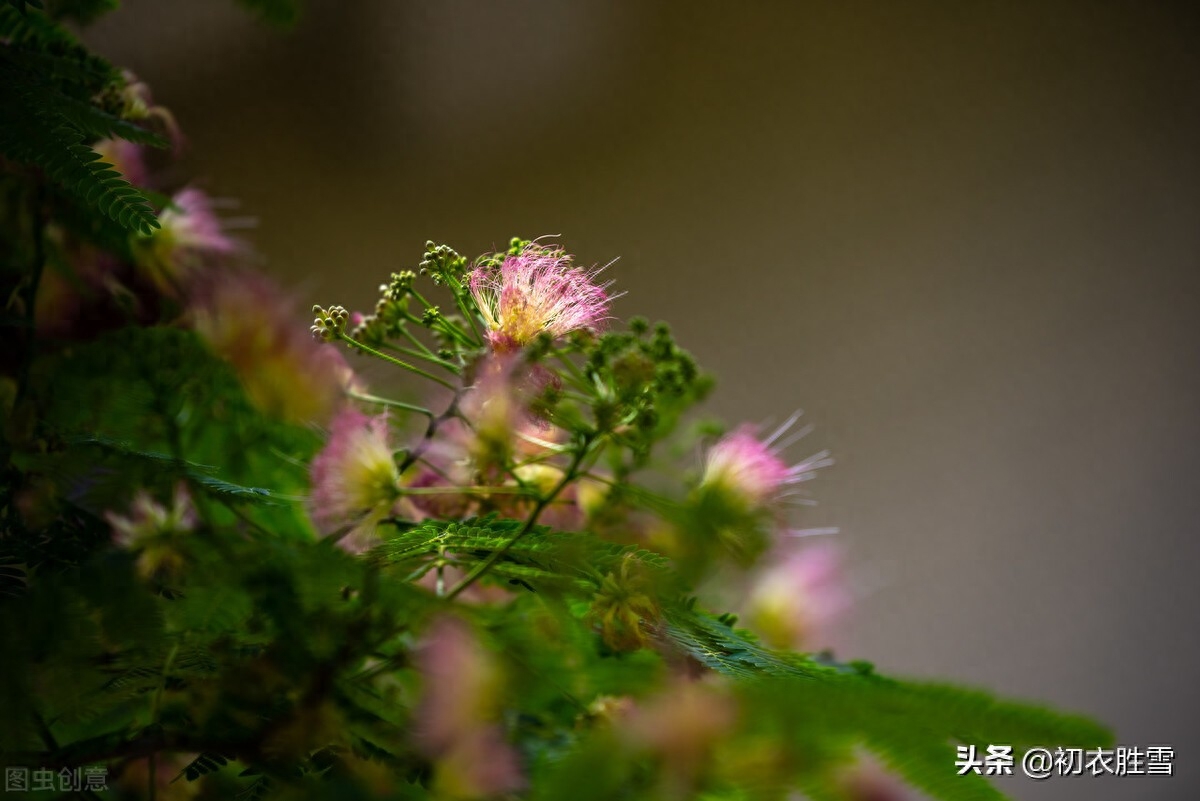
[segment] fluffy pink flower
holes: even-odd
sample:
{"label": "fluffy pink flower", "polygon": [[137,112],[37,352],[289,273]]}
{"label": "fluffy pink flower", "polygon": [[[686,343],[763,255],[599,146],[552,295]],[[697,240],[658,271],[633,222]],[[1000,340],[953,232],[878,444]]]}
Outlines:
{"label": "fluffy pink flower", "polygon": [[893,774],[887,771],[877,759],[864,751],[859,754],[855,760],[834,770],[833,778],[839,790],[838,797],[850,801],[916,801],[916,796]]}
{"label": "fluffy pink flower", "polygon": [[557,338],[579,329],[597,330],[607,316],[609,299],[606,290],[610,283],[598,284],[596,279],[601,269],[586,270],[573,265],[571,256],[561,249],[530,243],[520,254],[508,256],[499,266],[478,267],[469,275],[469,287],[488,329],[488,340],[496,351],[510,351],[528,344],[544,331]]}
{"label": "fluffy pink flower", "polygon": [[523,784],[517,755],[505,740],[498,720],[501,676],[495,661],[466,624],[456,618],[444,617],[435,622],[415,656],[417,667],[423,678],[423,693],[416,710],[415,733],[419,749],[437,763],[435,784],[447,796],[471,798],[490,796],[519,789]]}
{"label": "fluffy pink flower", "polygon": [[196,514],[185,486],[181,484],[176,487],[170,507],[164,506],[144,490],[139,491],[135,496],[130,508],[130,513],[124,516],[109,512],[105,516],[113,529],[115,542],[122,547],[138,547],[145,539],[162,534],[184,533],[192,531],[196,524]]}
{"label": "fluffy pink flower", "polygon": [[112,166],[127,181],[135,186],[144,187],[148,184],[149,171],[146,165],[141,146],[123,139],[104,139],[93,144],[92,148],[100,155],[102,160]]}
{"label": "fluffy pink flower", "polygon": [[820,452],[797,464],[789,466],[778,455],[790,443],[807,433],[807,429],[803,429],[782,442],[775,443],[796,421],[799,415],[794,415],[765,440],[759,440],[752,426],[745,425],[721,438],[708,452],[701,487],[724,491],[729,497],[751,510],[764,508],[787,495],[791,486],[812,479],[816,470],[832,463],[826,451]]}
{"label": "fluffy pink flower", "polygon": [[140,80],[130,71],[126,70],[122,72],[126,83],[121,93],[123,108],[121,115],[124,119],[140,120],[155,119],[162,123],[176,151],[183,145],[183,136],[173,115],[166,107],[155,104],[149,86]]}
{"label": "fluffy pink flower", "polygon": [[533,412],[532,407],[537,398],[554,380],[553,374],[536,365],[530,366],[517,354],[503,354],[482,359],[475,367],[473,385],[464,393],[460,405],[463,416],[470,422],[470,430],[457,432],[469,435],[459,443],[475,464],[478,473],[487,475],[515,457],[530,457],[544,454],[557,446],[555,440],[562,434]]}
{"label": "fluffy pink flower", "polygon": [[794,547],[765,561],[766,566],[758,575],[748,595],[745,605],[746,622],[774,647],[803,651],[812,651],[832,647],[836,641],[837,627],[852,604],[852,598],[843,570],[843,557],[841,549],[831,542],[818,542],[798,548]]}
{"label": "fluffy pink flower", "polygon": [[197,515],[184,484],[180,483],[176,488],[170,506],[164,506],[143,489],[137,493],[126,516],[108,512],[105,516],[113,531],[113,540],[118,546],[138,553],[137,569],[145,577],[178,569],[184,560],[175,543],[176,536],[194,531],[197,523]]}
{"label": "fluffy pink flower", "polygon": [[252,402],[265,412],[295,423],[326,422],[354,377],[339,350],[330,345],[314,341],[304,330],[303,318],[290,298],[265,276],[253,272],[211,271],[192,291],[191,323],[213,350],[233,366]]}
{"label": "fluffy pink flower", "polygon": [[339,539],[339,544],[353,552],[365,550],[374,535],[375,526],[389,513],[398,496],[398,470],[389,441],[389,430],[386,415],[368,417],[352,407],[346,407],[334,418],[326,446],[313,460],[311,466],[311,507],[314,520],[323,532],[332,533],[350,526],[349,534]]}
{"label": "fluffy pink flower", "polygon": [[135,247],[135,259],[138,265],[164,293],[175,294],[180,283],[193,272],[223,257],[232,255],[238,251],[240,245],[224,232],[220,220],[214,212],[210,198],[202,190],[187,188],[175,194],[170,205],[159,214],[160,228],[147,237],[138,240]]}
{"label": "fluffy pink flower", "polygon": [[676,681],[657,695],[638,703],[620,717],[618,724],[626,740],[636,747],[656,754],[661,758],[666,774],[675,790],[668,796],[691,797],[694,784],[709,764],[714,748],[737,723],[738,710],[733,700],[717,686],[701,681],[681,679]]}

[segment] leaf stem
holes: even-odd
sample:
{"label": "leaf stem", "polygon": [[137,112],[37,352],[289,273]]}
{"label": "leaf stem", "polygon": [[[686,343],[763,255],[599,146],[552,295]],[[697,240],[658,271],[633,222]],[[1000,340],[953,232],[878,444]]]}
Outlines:
{"label": "leaf stem", "polygon": [[389,349],[401,354],[415,358],[424,360],[440,367],[457,375],[461,372],[458,366],[431,353],[426,353],[415,349],[393,345],[384,345]]}
{"label": "leaf stem", "polygon": [[440,384],[445,387],[452,390],[456,389],[455,385],[449,381],[399,359],[385,354],[350,337],[344,333],[340,333],[336,337],[349,345],[378,358]]}
{"label": "leaf stem", "polygon": [[347,390],[347,396],[363,402],[379,405],[397,408],[426,416],[431,418],[435,416],[432,410],[417,405],[385,398],[365,393],[356,392],[352,390]]}
{"label": "leaf stem", "polygon": [[[179,649],[179,642],[175,641],[164,663],[159,683],[152,701],[151,716],[151,725],[157,727],[159,720],[162,698],[171,668]],[[157,794],[157,750],[152,750],[148,755],[148,768],[147,793],[149,801],[155,801]]]}
{"label": "leaf stem", "polygon": [[453,600],[479,578],[487,572],[521,539],[531,531],[540,515],[554,500],[558,495],[577,475],[577,471],[589,450],[593,440],[590,435],[584,438],[562,478],[550,492],[538,498],[536,505],[519,530],[501,547],[495,551],[484,561],[480,563],[448,592],[445,596],[447,600]]}

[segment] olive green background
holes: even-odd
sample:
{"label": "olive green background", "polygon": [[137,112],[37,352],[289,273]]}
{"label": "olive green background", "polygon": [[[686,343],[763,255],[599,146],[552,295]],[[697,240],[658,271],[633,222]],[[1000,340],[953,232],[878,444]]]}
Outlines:
{"label": "olive green background", "polygon": [[556,234],[587,263],[620,259],[609,272],[625,292],[614,311],[671,320],[681,341],[722,380],[708,410],[732,419],[775,420],[802,406],[818,430],[793,455],[831,446],[840,461],[811,487],[822,503],[805,515],[811,525],[839,525],[860,597],[846,654],[874,659],[885,672],[961,679],[1095,714],[1115,724],[1122,744],[1175,746],[1175,778],[1010,780],[1005,786],[1019,799],[1193,799],[1200,796],[1197,536],[1200,518],[1200,343],[1196,323],[1200,285],[1200,13],[1195,2],[614,3],[601,0],[486,2],[313,2],[296,32],[281,36],[224,2],[127,0],[124,10],[92,29],[89,41],[148,80],[188,133],[189,151],[178,171],[260,220],[252,236],[269,270],[298,287],[305,301],[368,307],[388,271],[414,266],[428,237],[475,255],[516,235]]}

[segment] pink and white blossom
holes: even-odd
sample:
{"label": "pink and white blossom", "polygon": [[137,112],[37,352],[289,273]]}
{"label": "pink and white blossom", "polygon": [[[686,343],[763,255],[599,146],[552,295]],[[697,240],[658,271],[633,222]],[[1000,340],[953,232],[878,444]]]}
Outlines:
{"label": "pink and white blossom", "polygon": [[499,720],[502,677],[496,661],[466,624],[457,618],[444,617],[435,621],[416,653],[416,666],[423,680],[421,697],[416,710],[414,732],[419,749],[436,763],[435,786],[448,797],[471,798],[488,797],[520,789],[524,783],[517,754],[505,739]]}
{"label": "pink and white blossom", "polygon": [[168,294],[177,294],[179,285],[197,270],[238,252],[241,246],[226,233],[208,195],[199,189],[188,187],[175,194],[170,205],[159,214],[160,229],[135,242],[134,254],[136,263],[162,291]]}
{"label": "pink and white blossom", "polygon": [[136,565],[138,572],[145,578],[178,570],[184,562],[177,540],[178,536],[195,530],[198,520],[196,512],[185,485],[181,482],[176,487],[169,505],[162,504],[146,491],[141,489],[135,496],[126,515],[109,512],[104,516],[112,528],[114,545],[138,553]]}
{"label": "pink and white blossom", "polygon": [[780,456],[781,451],[794,441],[807,433],[807,429],[802,429],[783,441],[779,441],[781,436],[788,431],[798,418],[797,413],[764,440],[758,437],[753,426],[744,425],[718,440],[708,451],[701,483],[702,488],[721,490],[730,498],[750,510],[762,510],[789,496],[791,488],[814,477],[817,470],[832,463],[827,451],[820,452],[794,465],[788,465]]}
{"label": "pink and white blossom", "polygon": [[842,550],[833,542],[818,541],[798,547],[793,543],[787,543],[764,561],[765,566],[755,578],[746,600],[744,610],[747,623],[771,645],[778,648],[805,651],[814,651],[832,647],[837,644],[839,628],[852,604],[853,597],[844,572]]}
{"label": "pink and white blossom", "polygon": [[311,466],[311,509],[313,518],[322,532],[333,533],[349,529],[338,544],[354,553],[363,550],[372,542],[376,525],[389,514],[398,496],[399,473],[390,442],[389,428],[386,415],[370,417],[351,407],[345,407],[333,420],[325,448],[313,459]]}
{"label": "pink and white blossom", "polygon": [[206,273],[192,288],[190,318],[194,328],[214,351],[232,365],[252,402],[265,412],[295,423],[326,422],[355,379],[341,352],[331,345],[317,342],[305,332],[302,316],[290,298],[265,276],[247,271],[215,270]]}
{"label": "pink and white blossom", "polygon": [[98,153],[103,161],[119,172],[124,179],[134,186],[143,187],[148,185],[149,171],[145,161],[142,146],[122,139],[103,139],[92,145],[92,149]]}
{"label": "pink and white blossom", "polygon": [[477,267],[468,277],[469,288],[488,330],[487,337],[494,350],[504,352],[519,348],[531,342],[544,331],[556,339],[577,330],[598,330],[607,316],[610,298],[606,291],[611,282],[600,284],[596,280],[602,268],[588,270],[574,266],[572,257],[559,248],[530,243],[519,254],[507,256],[498,267],[493,265]]}

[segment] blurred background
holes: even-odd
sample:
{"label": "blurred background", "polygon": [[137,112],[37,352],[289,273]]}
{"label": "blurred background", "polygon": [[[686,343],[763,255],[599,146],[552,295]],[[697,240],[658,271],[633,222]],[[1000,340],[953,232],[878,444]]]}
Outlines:
{"label": "blurred background", "polygon": [[587,264],[620,259],[608,273],[626,293],[614,311],[671,320],[680,341],[721,380],[707,410],[733,420],[778,420],[800,406],[818,430],[791,453],[833,448],[839,463],[814,483],[810,526],[838,525],[861,593],[844,656],[870,658],[886,673],[958,679],[1093,714],[1115,725],[1121,744],[1174,746],[1176,777],[1010,779],[1004,788],[1019,799],[1194,799],[1200,796],[1200,639],[1195,632],[1200,601],[1200,330],[1200,7],[1190,2],[633,3],[592,0],[310,2],[296,31],[282,35],[220,0],[180,3],[129,0],[84,37],[105,55],[134,69],[175,113],[190,143],[179,171],[260,221],[252,237],[269,271],[299,289],[304,301],[369,308],[388,272],[414,267],[428,238],[473,256],[520,236],[554,233]]}

